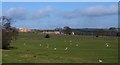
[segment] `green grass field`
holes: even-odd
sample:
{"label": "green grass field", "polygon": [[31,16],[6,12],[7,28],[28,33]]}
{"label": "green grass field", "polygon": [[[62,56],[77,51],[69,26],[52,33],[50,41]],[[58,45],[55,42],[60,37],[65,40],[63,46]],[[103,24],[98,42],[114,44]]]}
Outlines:
{"label": "green grass field", "polygon": [[[117,38],[113,37],[99,37],[87,36],[69,35],[50,35],[50,38],[45,38],[44,39],[45,35],[32,33],[20,33],[17,40],[16,41],[12,41],[11,45],[13,48],[8,49],[10,50],[3,50],[3,52],[2,57],[3,55],[2,62],[5,63],[99,63],[98,60],[101,59],[102,59],[103,63],[117,63],[118,61],[118,42]],[[109,46],[107,49],[106,44],[107,42]],[[56,50],[53,49],[56,48]],[[67,48],[67,50],[64,49]]]}

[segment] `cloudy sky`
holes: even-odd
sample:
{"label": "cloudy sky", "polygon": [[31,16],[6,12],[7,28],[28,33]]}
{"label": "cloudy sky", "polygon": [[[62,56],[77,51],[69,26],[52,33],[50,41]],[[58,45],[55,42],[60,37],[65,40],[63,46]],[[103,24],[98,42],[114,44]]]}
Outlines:
{"label": "cloudy sky", "polygon": [[5,16],[13,18],[13,19],[17,21],[11,25],[18,28],[23,28],[40,29],[49,29],[62,28],[65,26],[68,26],[72,28],[102,28],[117,27],[118,25],[118,6],[117,7],[118,3],[116,2],[4,2],[2,5],[2,11]]}

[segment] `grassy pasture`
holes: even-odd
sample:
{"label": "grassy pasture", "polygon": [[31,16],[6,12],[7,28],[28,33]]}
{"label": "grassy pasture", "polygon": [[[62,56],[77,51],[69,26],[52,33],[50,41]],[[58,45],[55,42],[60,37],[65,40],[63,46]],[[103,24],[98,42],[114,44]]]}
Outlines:
{"label": "grassy pasture", "polygon": [[[103,63],[116,63],[118,60],[118,41],[116,37],[101,37],[87,36],[69,35],[50,35],[50,38],[43,38],[46,36],[42,34],[32,33],[20,33],[17,40],[16,41],[12,41],[11,46],[14,47],[9,49],[11,50],[3,50],[3,55],[2,53],[3,59],[3,63],[99,63],[98,60],[101,59],[103,60]],[[107,42],[109,46],[107,49],[106,44]],[[53,49],[56,48],[56,50]],[[68,48],[67,49],[67,50],[64,49]]]}

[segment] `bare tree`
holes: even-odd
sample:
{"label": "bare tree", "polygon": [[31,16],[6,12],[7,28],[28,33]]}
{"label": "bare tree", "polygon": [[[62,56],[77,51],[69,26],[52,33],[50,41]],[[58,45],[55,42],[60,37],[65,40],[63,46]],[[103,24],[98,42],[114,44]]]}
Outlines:
{"label": "bare tree", "polygon": [[7,16],[3,16],[1,17],[2,25],[2,47],[3,49],[7,49],[11,46],[10,45],[11,40],[16,39],[16,37],[18,34],[18,32],[16,28],[12,28],[11,25],[12,19],[10,18],[5,17]]}

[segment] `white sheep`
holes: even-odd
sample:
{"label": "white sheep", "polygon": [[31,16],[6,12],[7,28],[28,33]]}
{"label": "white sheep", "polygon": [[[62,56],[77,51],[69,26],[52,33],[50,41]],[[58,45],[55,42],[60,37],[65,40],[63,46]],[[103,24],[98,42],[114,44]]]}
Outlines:
{"label": "white sheep", "polygon": [[26,45],[26,43],[23,44]]}
{"label": "white sheep", "polygon": [[75,45],[78,46],[78,44]]}
{"label": "white sheep", "polygon": [[106,47],[109,47],[109,45],[106,45]]}
{"label": "white sheep", "polygon": [[108,43],[106,43],[106,47],[109,47]]}
{"label": "white sheep", "polygon": [[41,44],[40,45],[41,47]]}
{"label": "white sheep", "polygon": [[56,48],[53,49],[56,50]]}
{"label": "white sheep", "polygon": [[69,49],[67,48],[66,46],[65,50]]}
{"label": "white sheep", "polygon": [[99,59],[99,62],[102,63],[103,62],[102,59]]}
{"label": "white sheep", "polygon": [[47,48],[49,48],[49,45],[47,45]]}

